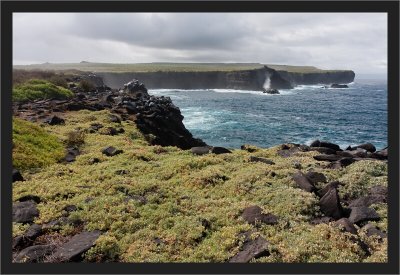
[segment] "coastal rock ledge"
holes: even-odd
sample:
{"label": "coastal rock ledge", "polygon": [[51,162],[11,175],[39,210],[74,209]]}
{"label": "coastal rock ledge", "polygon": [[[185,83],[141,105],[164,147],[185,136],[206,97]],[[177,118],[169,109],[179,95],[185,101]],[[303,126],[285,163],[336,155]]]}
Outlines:
{"label": "coastal rock ledge", "polygon": [[14,103],[13,110],[14,115],[21,117],[30,121],[37,121],[45,123],[49,123],[50,118],[68,111],[74,111],[85,110],[97,111],[108,109],[115,115],[117,120],[130,120],[135,122],[138,128],[144,135],[147,141],[152,145],[171,146],[175,146],[185,150],[197,146],[206,146],[207,144],[200,139],[196,139],[192,135],[185,127],[183,123],[183,117],[178,107],[174,105],[169,97],[158,97],[149,95],[145,86],[137,80],[132,80],[119,90],[110,88],[103,85],[90,92],[84,93],[78,89],[74,91],[74,96],[66,100],[57,100],[53,99],[39,100],[23,103]]}

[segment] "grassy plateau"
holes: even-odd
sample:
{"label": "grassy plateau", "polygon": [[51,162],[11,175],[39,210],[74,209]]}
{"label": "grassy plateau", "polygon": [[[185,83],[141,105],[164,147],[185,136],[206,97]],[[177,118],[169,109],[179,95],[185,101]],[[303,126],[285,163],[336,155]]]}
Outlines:
{"label": "grassy plateau", "polygon": [[137,72],[157,72],[161,71],[168,72],[199,72],[222,71],[235,71],[259,69],[266,65],[276,70],[299,73],[317,73],[338,72],[344,70],[324,70],[311,66],[297,66],[254,63],[156,63],[133,63],[129,64],[115,63],[100,63],[84,62],[77,63],[49,63],[26,65],[15,65],[13,69],[33,70],[56,71],[72,71],[76,70],[94,72],[112,72],[116,73]]}

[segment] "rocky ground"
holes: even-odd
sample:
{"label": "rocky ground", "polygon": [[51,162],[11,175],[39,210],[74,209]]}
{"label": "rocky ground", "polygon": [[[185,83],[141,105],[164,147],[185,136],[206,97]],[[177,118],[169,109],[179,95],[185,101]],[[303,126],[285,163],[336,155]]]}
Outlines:
{"label": "rocky ground", "polygon": [[[265,149],[247,145],[235,150],[207,145],[203,141],[193,138],[183,125],[179,109],[166,97],[149,96],[143,84],[133,80],[118,91],[103,86],[86,93],[71,85],[75,97],[65,100],[41,100],[14,104],[14,115],[39,125],[50,135],[57,137],[65,146],[65,156],[54,163],[40,168],[13,170],[13,253],[15,262],[106,262],[111,261],[128,262],[387,262],[387,149],[379,151],[370,143],[343,149],[332,143],[316,140],[310,146],[298,144],[285,144]],[[80,136],[79,142],[71,142],[71,137]]]}

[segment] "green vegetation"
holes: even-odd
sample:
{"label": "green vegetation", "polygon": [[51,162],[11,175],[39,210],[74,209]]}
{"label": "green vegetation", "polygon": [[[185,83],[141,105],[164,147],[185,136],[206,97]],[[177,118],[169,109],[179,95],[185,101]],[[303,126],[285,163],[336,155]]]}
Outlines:
{"label": "green vegetation", "polygon": [[[155,72],[159,71],[182,72],[197,72],[220,71],[232,71],[249,70],[262,68],[265,64],[255,63],[145,63],[127,64],[105,63],[100,63],[82,62],[80,63],[50,63],[27,65],[17,65],[13,68],[28,70],[45,70],[68,71],[76,70],[94,72],[121,72],[119,73],[128,72]],[[314,73],[336,72],[340,70],[323,70],[310,66],[271,65],[267,64],[265,65],[277,70],[284,70],[289,72]]]}
{"label": "green vegetation", "polygon": [[96,89],[95,85],[91,82],[87,80],[84,79],[80,81],[78,87],[82,89],[85,92],[89,92]]}
{"label": "green vegetation", "polygon": [[349,71],[347,70],[325,70],[317,68],[313,66],[301,66],[285,65],[267,64],[267,66],[278,71],[285,71],[293,73],[305,73],[303,74],[312,73],[329,73],[340,72]]}
{"label": "green vegetation", "polygon": [[[37,205],[41,215],[34,222],[41,224],[57,219],[66,213],[62,209],[67,205],[76,205],[78,210],[69,215],[73,221],[83,220],[85,230],[103,229],[104,234],[98,239],[95,246],[86,253],[85,261],[160,262],[225,262],[239,250],[241,243],[239,233],[255,227],[246,223],[239,215],[246,206],[257,205],[266,211],[279,216],[279,223],[275,225],[260,225],[255,231],[270,242],[271,255],[259,258],[254,262],[382,262],[387,261],[387,242],[378,242],[375,238],[363,236],[364,241],[371,247],[371,256],[367,257],[361,246],[352,240],[352,236],[331,225],[310,225],[309,220],[320,213],[317,197],[296,187],[290,176],[297,170],[293,167],[293,162],[301,162],[303,172],[311,170],[324,173],[329,181],[341,180],[346,184],[341,192],[362,194],[366,190],[364,185],[384,184],[387,174],[386,164],[376,161],[360,161],[340,170],[324,169],[322,163],[311,158],[318,152],[306,152],[287,158],[280,157],[277,153],[279,146],[266,149],[252,147],[256,152],[250,153],[244,150],[233,150],[232,154],[193,156],[191,152],[172,147],[149,146],[132,121],[123,121],[121,126],[125,129],[125,133],[114,136],[106,135],[101,132],[87,133],[79,155],[75,162],[67,164],[55,163],[33,174],[26,181],[13,184],[13,201],[30,194],[39,196],[42,201]],[[92,123],[100,123],[106,127],[117,127],[115,123],[110,122],[108,111],[93,112],[84,110],[65,114],[66,124],[57,126],[46,125],[43,130],[65,141],[70,133],[78,129],[88,129]],[[385,229],[387,210],[385,204],[373,205],[382,217],[378,225]],[[124,150],[122,154],[111,157],[102,154],[101,149],[111,146]],[[249,155],[268,158],[274,161],[274,165],[249,162]],[[61,234],[67,235],[74,231],[71,225],[61,227]],[[14,235],[26,228],[14,223]],[[359,178],[368,174],[367,182]],[[99,159],[98,163],[91,162],[95,158]],[[205,226],[204,219],[211,226]]]}
{"label": "green vegetation", "polygon": [[75,70],[95,72],[155,72],[159,71],[186,72],[209,71],[231,71],[255,69],[263,67],[263,65],[258,63],[138,63],[128,64],[106,63],[100,63],[82,62],[80,63],[63,63],[53,64],[49,63],[29,65],[17,65],[13,68],[28,70],[51,70],[64,71]]}
{"label": "green vegetation", "polygon": [[19,169],[23,170],[48,166],[55,163],[64,156],[64,147],[61,141],[56,136],[49,134],[46,130],[34,123],[23,120],[17,118],[13,118],[13,166]]}
{"label": "green vegetation", "polygon": [[72,96],[74,94],[69,90],[60,86],[57,86],[49,81],[36,79],[32,79],[24,83],[16,85],[13,89],[13,101],[25,101],[39,99],[47,99],[51,98],[60,99],[64,99]]}

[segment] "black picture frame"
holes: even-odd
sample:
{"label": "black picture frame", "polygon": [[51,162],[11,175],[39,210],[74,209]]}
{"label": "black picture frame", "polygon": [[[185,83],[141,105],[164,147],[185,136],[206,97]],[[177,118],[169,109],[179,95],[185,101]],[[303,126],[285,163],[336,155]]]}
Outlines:
{"label": "black picture frame", "polygon": [[[230,1],[112,1],[1,1],[1,8],[1,136],[1,274],[20,274],[24,273],[41,274],[80,274],[84,273],[91,274],[204,274],[208,273],[217,274],[262,274],[266,273],[281,274],[295,273],[302,274],[321,274],[325,273],[334,274],[399,274],[399,268],[399,1],[393,1]],[[184,263],[128,263],[103,263],[99,264],[87,263],[37,264],[24,264],[12,263],[11,258],[12,220],[11,216],[12,200],[12,182],[11,178],[12,164],[12,121],[11,116],[12,64],[12,12],[378,12],[387,13],[388,17],[388,133],[389,149],[388,174],[389,178],[388,213],[388,263],[371,263],[332,264],[328,263],[304,264],[245,264],[211,263],[198,264]]]}

